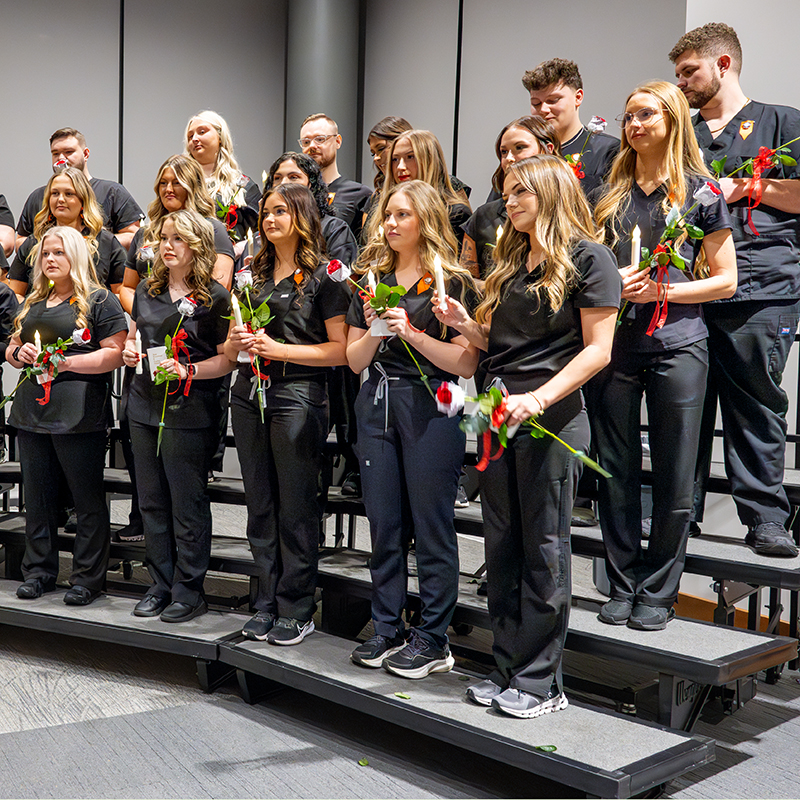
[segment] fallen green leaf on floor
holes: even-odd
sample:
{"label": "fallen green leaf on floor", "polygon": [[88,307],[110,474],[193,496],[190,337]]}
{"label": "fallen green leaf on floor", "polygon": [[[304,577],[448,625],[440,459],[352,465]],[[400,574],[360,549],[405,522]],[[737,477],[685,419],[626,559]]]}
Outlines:
{"label": "fallen green leaf on floor", "polygon": [[457,678],[461,681],[469,681],[470,679],[470,677],[466,675],[462,675]]}
{"label": "fallen green leaf on floor", "polygon": [[534,750],[535,749],[546,752],[555,752],[558,748],[554,745],[541,745],[539,746],[535,746]]}
{"label": "fallen green leaf on floor", "polygon": [[478,584],[480,581],[477,579],[474,578],[470,580],[467,582],[470,584]]}
{"label": "fallen green leaf on floor", "polygon": [[363,766],[368,766],[369,764],[368,760],[365,758],[358,760],[358,765]]}
{"label": "fallen green leaf on floor", "polygon": [[395,696],[401,699],[407,699],[405,700],[411,699],[410,695],[400,692],[395,692]]}

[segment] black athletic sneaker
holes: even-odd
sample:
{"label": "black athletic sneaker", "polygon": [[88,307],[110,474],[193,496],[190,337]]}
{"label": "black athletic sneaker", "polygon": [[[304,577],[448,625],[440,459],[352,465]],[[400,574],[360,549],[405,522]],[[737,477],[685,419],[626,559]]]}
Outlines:
{"label": "black athletic sneaker", "polygon": [[442,648],[437,647],[412,629],[409,641],[403,648],[383,661],[383,666],[387,671],[407,678],[418,679],[422,678],[433,672],[446,672],[451,670],[455,663],[447,644]]}
{"label": "black athletic sneaker", "polygon": [[289,618],[281,617],[275,623],[267,635],[267,640],[270,644],[277,645],[292,645],[299,644],[304,638],[312,633],[315,629],[313,620],[303,621]]}
{"label": "black athletic sneaker", "polygon": [[257,611],[253,617],[245,623],[242,630],[242,634],[247,638],[253,640],[263,641],[267,638],[267,634],[271,631],[275,623],[275,616],[269,612]]}
{"label": "black athletic sneaker", "polygon": [[406,641],[404,636],[398,635],[391,639],[380,634],[376,634],[353,650],[351,654],[351,660],[355,663],[365,667],[378,668],[383,664],[384,659],[398,652],[404,648]]}
{"label": "black athletic sneaker", "polygon": [[774,522],[766,522],[748,528],[744,543],[751,548],[758,555],[770,555],[786,557],[794,557],[798,555],[798,548],[782,524]]}

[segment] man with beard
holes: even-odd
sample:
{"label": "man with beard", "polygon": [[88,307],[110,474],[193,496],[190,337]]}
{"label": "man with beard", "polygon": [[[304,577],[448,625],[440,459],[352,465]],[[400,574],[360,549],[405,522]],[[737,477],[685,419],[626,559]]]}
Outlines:
{"label": "man with beard", "polygon": [[325,114],[315,113],[306,118],[301,126],[299,143],[303,153],[314,159],[319,166],[324,180],[327,184],[330,192],[330,201],[336,210],[338,216],[345,220],[351,228],[358,242],[360,238],[364,207],[372,193],[371,189],[364,185],[340,176],[337,165],[337,152],[342,144],[342,137],[339,133],[337,123]]}
{"label": "man with beard", "polygon": [[[81,132],[73,128],[61,128],[53,133],[50,138],[50,147],[53,170],[58,171],[68,166],[81,170],[89,181],[103,212],[105,227],[112,232],[125,249],[129,247],[144,215],[142,211],[125,187],[116,182],[92,177],[87,167],[90,151]],[[17,226],[17,246],[21,245],[28,236],[33,233],[34,217],[42,207],[45,186],[42,186],[32,192],[27,199]]]}
{"label": "man with beard", "polygon": [[[800,317],[800,179],[796,160],[800,159],[800,142],[794,141],[785,153],[790,163],[782,163],[776,149],[800,136],[800,112],[793,108],[750,101],[740,86],[741,48],[736,32],[724,23],[711,23],[684,34],[670,53],[678,83],[691,106],[700,110],[695,119],[695,132],[708,164],[719,161],[720,185],[730,208],[738,269],[738,288],[732,299],[704,304],[707,328],[710,366],[695,495],[695,532],[702,518],[718,396],[722,415],[726,469],[741,522],[748,527],[745,543],[761,555],[797,556],[798,550],[785,528],[791,510],[783,486],[788,399],[781,387],[782,375]],[[754,178],[745,165],[754,158]]]}

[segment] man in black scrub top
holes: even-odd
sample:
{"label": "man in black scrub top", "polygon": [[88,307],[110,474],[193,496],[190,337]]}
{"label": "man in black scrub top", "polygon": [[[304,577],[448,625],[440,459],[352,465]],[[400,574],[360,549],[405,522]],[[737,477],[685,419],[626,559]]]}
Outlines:
{"label": "man in black scrub top", "polygon": [[371,195],[373,190],[364,185],[341,176],[337,166],[337,153],[342,143],[342,137],[334,120],[322,113],[317,113],[306,118],[301,126],[299,143],[303,153],[314,159],[319,166],[324,180],[328,185],[330,193],[330,201],[336,210],[338,216],[345,220],[351,228],[357,241],[360,240],[364,208]]}
{"label": "man in black scrub top", "polygon": [[[709,379],[696,483],[695,520],[701,522],[703,510],[718,396],[722,415],[726,469],[741,522],[749,528],[744,542],[760,555],[797,556],[798,550],[785,528],[791,510],[783,486],[788,399],[780,384],[800,315],[800,173],[796,164],[765,169],[760,194],[743,170],[719,181],[730,210],[738,269],[738,290],[730,300],[704,304],[704,314],[709,333]],[[800,135],[800,112],[790,107],[763,104],[750,100],[740,88],[741,48],[735,30],[721,23],[712,23],[686,33],[669,53],[679,84],[691,107],[700,109],[695,119],[695,133],[708,163],[728,156],[721,175],[727,176],[765,147],[772,150]],[[800,161],[800,141],[790,145],[791,156]]]}
{"label": "man in black scrub top", "polygon": [[581,172],[585,175],[579,181],[586,195],[600,186],[619,150],[619,140],[605,133],[592,133],[580,122],[579,109],[583,99],[583,86],[577,63],[568,60],[556,58],[543,62],[522,76],[522,84],[530,94],[531,115],[544,117],[555,129],[560,141],[563,155],[578,158],[580,153]]}
{"label": "man in black scrub top", "polygon": [[[92,187],[104,214],[104,226],[114,234],[122,246],[127,250],[144,215],[141,209],[129,193],[121,184],[111,181],[92,177],[88,171],[87,164],[90,152],[82,133],[74,128],[61,128],[53,133],[50,139],[50,146],[53,169],[55,172],[63,166],[72,166],[84,172]],[[17,246],[21,245],[27,237],[33,233],[34,218],[42,206],[45,187],[41,186],[30,194],[26,201],[17,226]]]}

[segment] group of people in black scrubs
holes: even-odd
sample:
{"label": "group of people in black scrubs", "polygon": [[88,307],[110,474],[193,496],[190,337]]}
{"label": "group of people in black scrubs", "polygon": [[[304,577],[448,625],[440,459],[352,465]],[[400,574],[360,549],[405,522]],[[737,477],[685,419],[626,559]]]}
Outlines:
{"label": "group of people in black scrubs", "polygon": [[[798,271],[800,111],[752,102],[740,89],[741,49],[734,30],[716,22],[685,34],[670,53],[679,84],[651,80],[633,89],[621,110],[619,141],[603,131],[604,121],[580,122],[583,88],[577,64],[555,58],[524,74],[532,112],[503,126],[495,142],[498,165],[487,202],[472,213],[468,187],[448,172],[439,140],[400,117],[386,117],[369,132],[377,173],[373,191],[341,176],[335,160],[342,139],[332,118],[316,113],[302,123],[299,146],[273,162],[263,192],[238,169],[226,120],[205,110],[186,125],[186,153],[169,157],[159,170],[145,226],[132,223],[123,192],[87,175],[85,141],[71,128],[53,134],[54,177],[26,206],[9,284],[0,290],[8,362],[29,371],[16,392],[10,420],[17,429],[26,491],[28,543],[18,597],[31,600],[56,587],[58,483],[69,486],[78,518],[74,565],[65,602],[84,606],[102,592],[110,528],[101,491],[112,370],[126,365],[122,414],[138,495],[125,536],[144,536],[152,585],[132,613],[182,623],[206,612],[203,585],[213,531],[206,487],[225,424],[230,372],[230,412],[247,502],[247,533],[260,581],[244,636],[278,645],[297,645],[314,630],[317,555],[325,489],[323,454],[333,408],[340,414],[370,526],[373,636],[352,650],[353,663],[414,679],[453,668],[447,632],[458,596],[458,550],[452,515],[467,441],[460,420],[459,379],[475,378],[478,392],[497,390],[479,446],[488,588],[496,670],[466,693],[473,702],[528,719],[567,707],[560,666],[570,607],[570,520],[582,464],[556,438],[529,435],[534,420],[575,450],[594,453],[610,476],[597,481],[597,504],[612,592],[599,620],[646,631],[662,630],[673,614],[689,534],[699,532],[717,401],[722,409],[726,464],[749,547],[763,555],[796,556],[782,484],[787,402],[779,383],[800,314]],[[654,510],[646,548],[642,546],[640,418],[642,398],[647,403]],[[413,536],[422,611],[407,629],[408,551]],[[750,158],[756,176],[742,175]]]}

